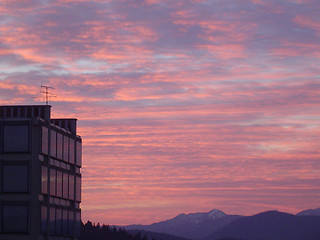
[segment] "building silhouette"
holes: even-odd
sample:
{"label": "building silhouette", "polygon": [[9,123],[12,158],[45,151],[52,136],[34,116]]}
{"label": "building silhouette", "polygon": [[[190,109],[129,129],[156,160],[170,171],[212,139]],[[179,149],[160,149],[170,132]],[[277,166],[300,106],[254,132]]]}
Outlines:
{"label": "building silhouette", "polygon": [[80,231],[81,211],[80,207],[81,197],[81,175],[80,170],[81,166],[82,138],[76,134],[76,125],[77,119],[50,119],[51,105],[23,105],[21,106],[0,106],[0,240],[60,240],[79,239]]}

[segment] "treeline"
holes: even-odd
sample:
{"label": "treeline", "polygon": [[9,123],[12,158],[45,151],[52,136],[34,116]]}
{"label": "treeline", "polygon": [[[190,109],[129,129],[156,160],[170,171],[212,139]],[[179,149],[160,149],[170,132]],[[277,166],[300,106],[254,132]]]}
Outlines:
{"label": "treeline", "polygon": [[[142,236],[140,232],[137,233],[133,235],[129,234],[125,229],[121,229],[121,228],[117,229],[116,227],[111,227],[108,225],[102,225],[102,227],[99,223],[96,225],[89,221],[85,224],[82,224],[81,229],[81,235],[80,240],[149,240],[146,236]],[[151,239],[154,240],[156,239]]]}

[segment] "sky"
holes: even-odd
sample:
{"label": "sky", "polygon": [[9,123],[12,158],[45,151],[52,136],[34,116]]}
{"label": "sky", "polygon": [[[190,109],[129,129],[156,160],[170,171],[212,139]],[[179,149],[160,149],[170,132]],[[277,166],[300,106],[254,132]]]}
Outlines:
{"label": "sky", "polygon": [[0,104],[44,104],[40,85],[51,86],[52,117],[76,117],[78,121],[78,133],[83,139],[82,196],[82,220],[111,224],[148,224],[168,219],[181,213],[202,212],[219,209],[228,214],[252,215],[262,211],[275,209],[295,214],[304,209],[320,207],[320,26],[320,6],[318,0],[67,0],[0,0]]}

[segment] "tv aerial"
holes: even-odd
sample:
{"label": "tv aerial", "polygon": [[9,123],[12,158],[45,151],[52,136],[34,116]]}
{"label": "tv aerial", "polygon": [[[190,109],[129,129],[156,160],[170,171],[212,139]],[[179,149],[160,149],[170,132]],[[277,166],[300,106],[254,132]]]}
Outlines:
{"label": "tv aerial", "polygon": [[54,88],[49,86],[43,85],[41,85],[41,87],[43,90],[41,91],[39,91],[45,95],[45,101],[47,106],[49,102],[49,97],[55,97],[57,96],[49,92],[49,89],[54,89]]}

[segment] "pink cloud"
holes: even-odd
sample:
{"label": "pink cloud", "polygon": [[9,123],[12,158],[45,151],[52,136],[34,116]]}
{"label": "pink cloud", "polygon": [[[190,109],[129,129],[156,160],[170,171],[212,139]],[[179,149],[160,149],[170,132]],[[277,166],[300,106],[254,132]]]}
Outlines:
{"label": "pink cloud", "polygon": [[319,168],[318,157],[319,115],[319,43],[318,4],[314,1],[234,1],[220,2],[199,0],[189,1],[93,1],[72,0],[49,2],[40,4],[36,1],[8,1],[1,6],[0,45],[0,104],[37,104],[42,102],[40,86],[44,84],[52,86],[57,97],[51,99],[53,117],[75,117],[79,119],[79,133],[83,138],[83,221],[89,220],[109,224],[151,223],[173,217],[182,212],[196,212],[219,208],[231,214],[253,214],[263,210],[276,209],[295,213],[302,209],[319,207]]}
{"label": "pink cloud", "polygon": [[310,17],[299,15],[297,16],[296,16],[294,20],[295,22],[296,23],[302,27],[306,27],[311,29],[315,31],[318,36],[320,33],[320,23],[315,19],[313,19]]}

